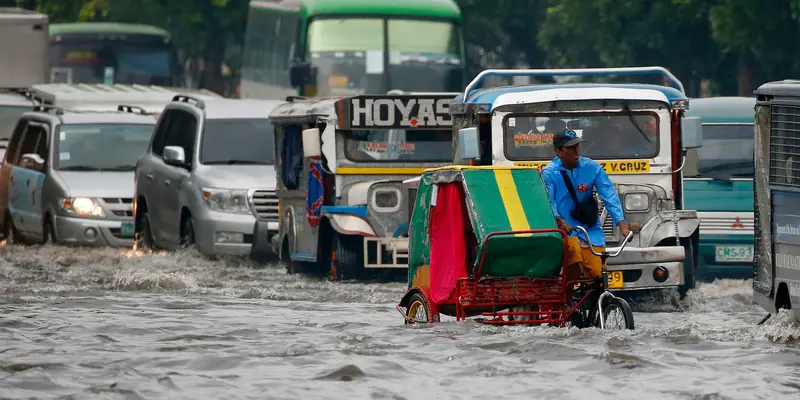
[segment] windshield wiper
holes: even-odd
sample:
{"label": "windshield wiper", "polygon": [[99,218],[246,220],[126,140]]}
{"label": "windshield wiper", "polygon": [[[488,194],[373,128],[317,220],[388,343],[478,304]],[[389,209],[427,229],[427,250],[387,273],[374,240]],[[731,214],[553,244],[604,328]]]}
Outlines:
{"label": "windshield wiper", "polygon": [[132,171],[136,168],[135,167],[131,165],[119,165],[117,166],[105,167],[98,169],[101,171],[110,171],[114,172],[121,171]]}
{"label": "windshield wiper", "polygon": [[99,171],[100,169],[96,167],[84,165],[73,165],[71,166],[63,167],[58,170],[65,171]]}
{"label": "windshield wiper", "polygon": [[750,169],[752,165],[752,161],[741,161],[743,162],[722,163],[703,169],[703,172],[710,172],[731,170],[742,169],[746,168]]}
{"label": "windshield wiper", "polygon": [[232,165],[236,164],[243,165],[267,165],[266,162],[247,160],[240,160],[234,159],[232,160],[221,160],[217,161],[205,162],[202,164],[211,165]]}

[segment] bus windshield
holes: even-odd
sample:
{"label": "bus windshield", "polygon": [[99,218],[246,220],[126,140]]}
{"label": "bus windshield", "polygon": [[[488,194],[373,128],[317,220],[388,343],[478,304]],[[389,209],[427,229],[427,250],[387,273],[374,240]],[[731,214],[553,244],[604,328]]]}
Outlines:
{"label": "bus windshield", "polygon": [[625,113],[548,114],[544,115],[527,114],[509,116],[503,123],[506,156],[511,160],[552,160],[555,154],[552,142],[553,134],[568,127],[574,130],[585,142],[580,145],[581,155],[595,159],[652,158],[658,154],[659,130],[659,119],[656,114],[647,112],[636,112],[631,114]]}
{"label": "bus windshield", "polygon": [[345,145],[345,155],[347,159],[356,162],[439,162],[452,160],[453,155],[452,144],[452,133],[448,130],[414,130],[391,129],[387,130],[363,130],[344,131]]}
{"label": "bus windshield", "polygon": [[752,178],[754,173],[754,163],[753,157],[755,146],[753,139],[753,125],[747,124],[740,125],[703,125],[703,146],[695,150],[697,154],[697,177],[718,177],[723,176],[727,178]]}
{"label": "bus windshield", "polygon": [[[308,52],[310,61],[317,69],[317,95],[350,95],[364,93],[384,93],[390,90],[442,92],[460,90],[462,86],[461,40],[457,30],[451,22],[430,20],[362,18],[326,18],[312,21],[308,29]],[[388,36],[388,43],[383,39]]]}
{"label": "bus windshield", "polygon": [[124,39],[106,40],[86,38],[74,39],[64,36],[61,41],[50,43],[51,83],[108,83],[180,86],[176,51],[172,45],[164,42],[163,38],[152,36],[147,40],[132,41],[129,34]]}

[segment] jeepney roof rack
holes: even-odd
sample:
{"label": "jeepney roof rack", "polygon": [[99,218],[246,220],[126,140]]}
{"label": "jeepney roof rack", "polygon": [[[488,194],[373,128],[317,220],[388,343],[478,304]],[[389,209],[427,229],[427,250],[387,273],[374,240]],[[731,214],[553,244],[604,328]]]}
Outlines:
{"label": "jeepney roof rack", "polygon": [[150,115],[143,107],[131,105],[122,104],[118,106],[117,110],[122,112],[131,113],[135,113],[143,115]]}
{"label": "jeepney roof rack", "polygon": [[34,112],[55,113],[53,114],[57,115],[63,115],[64,113],[64,109],[60,107],[54,105],[48,104],[37,104],[33,109]]}
{"label": "jeepney roof rack", "polygon": [[205,108],[205,104],[204,101],[198,98],[185,94],[178,94],[173,97],[172,101],[175,101],[188,103],[190,100],[195,102],[195,104],[198,108],[203,109]]}
{"label": "jeepney roof rack", "polygon": [[559,76],[615,76],[662,75],[673,87],[681,92],[685,97],[685,91],[682,82],[664,67],[656,66],[648,66],[644,67],[593,68],[561,69],[491,69],[485,70],[478,74],[466,87],[463,93],[463,101],[467,103],[470,93],[478,87],[486,77],[541,77],[546,76],[550,77]]}

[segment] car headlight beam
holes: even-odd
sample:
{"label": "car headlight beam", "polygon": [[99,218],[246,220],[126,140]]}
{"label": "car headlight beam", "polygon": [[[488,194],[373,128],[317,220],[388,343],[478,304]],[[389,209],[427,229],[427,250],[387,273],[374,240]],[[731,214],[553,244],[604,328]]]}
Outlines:
{"label": "car headlight beam", "polygon": [[85,217],[97,217],[102,218],[106,216],[105,212],[98,202],[95,199],[86,197],[76,197],[72,198],[68,198],[62,199],[61,206],[62,210],[70,214]]}

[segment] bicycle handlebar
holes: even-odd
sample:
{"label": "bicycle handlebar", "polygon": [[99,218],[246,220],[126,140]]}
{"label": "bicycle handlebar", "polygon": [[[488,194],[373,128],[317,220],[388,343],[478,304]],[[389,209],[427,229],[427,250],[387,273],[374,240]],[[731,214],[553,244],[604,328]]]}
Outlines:
{"label": "bicycle handlebar", "polygon": [[[586,237],[591,253],[599,257],[603,257],[603,254],[596,252],[586,229],[580,226],[576,226],[571,230],[580,230]],[[614,253],[603,252],[606,256],[611,257],[615,257],[619,255],[624,248],[627,243],[631,240],[633,236],[633,232],[629,232],[628,234],[622,242],[618,250]]]}

